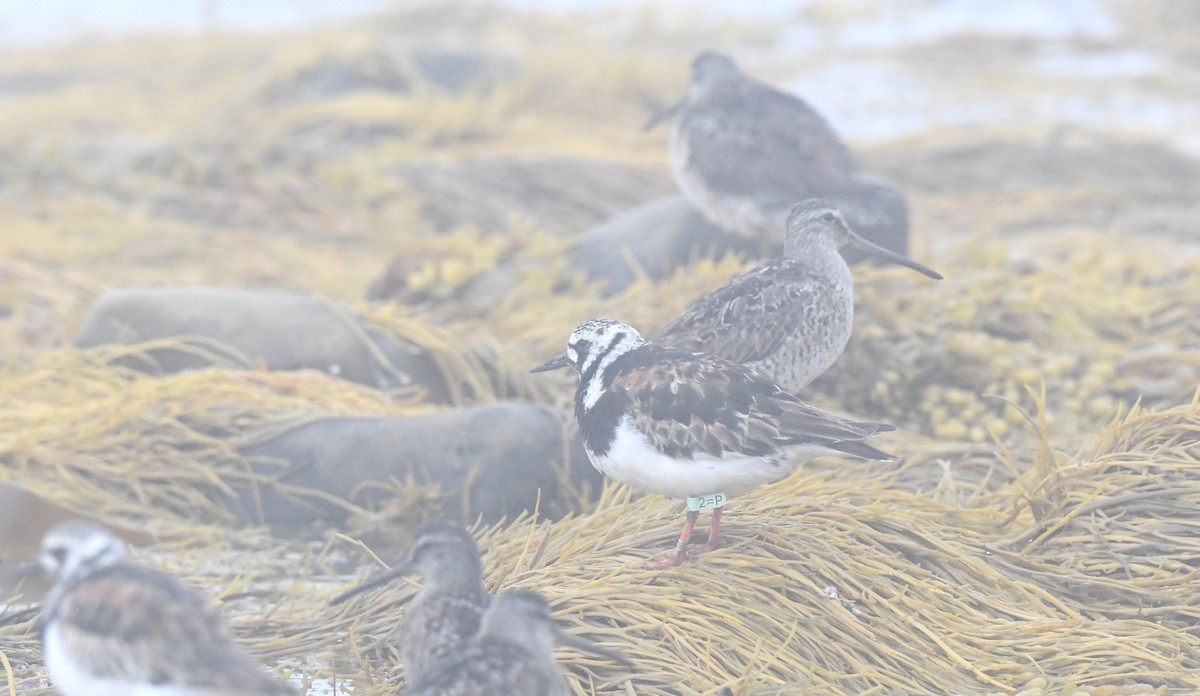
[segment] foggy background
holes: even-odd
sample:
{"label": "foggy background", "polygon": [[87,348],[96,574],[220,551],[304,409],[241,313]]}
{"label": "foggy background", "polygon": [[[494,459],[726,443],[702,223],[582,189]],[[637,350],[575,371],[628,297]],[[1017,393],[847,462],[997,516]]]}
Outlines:
{"label": "foggy background", "polygon": [[[563,625],[628,627],[654,665],[635,692],[661,694],[735,684],[741,693],[786,693],[798,683],[850,693],[876,688],[973,693],[1110,684],[1200,689],[1200,637],[1195,628],[1200,413],[1200,10],[1194,2],[1098,0],[958,0],[761,2],[751,9],[677,2],[97,1],[0,0],[0,559],[0,596],[18,591],[13,569],[33,558],[43,531],[67,516],[94,517],[132,539],[143,559],[204,588],[253,587],[222,604],[238,635],[264,663],[321,693],[340,693],[338,678],[365,684],[367,668],[329,638],[352,625],[322,603],[368,563],[342,533],[398,558],[419,521],[444,514],[486,526],[492,580],[554,592]],[[651,334],[699,297],[778,252],[671,221],[635,222],[628,216],[679,194],[667,166],[668,127],[644,131],[646,119],[685,93],[690,59],[707,48],[731,55],[748,75],[803,98],[830,122],[867,172],[900,187],[909,203],[908,255],[945,275],[938,284],[893,267],[855,266],[856,327],[843,357],[800,396],[828,411],[897,425],[879,444],[905,458],[902,466],[816,462],[795,478],[733,502],[746,524],[733,533],[781,547],[738,566],[748,588],[774,584],[781,556],[798,577],[842,587],[845,607],[823,594],[788,596],[807,627],[841,625],[841,610],[858,600],[874,626],[793,643],[788,625],[731,624],[722,659],[656,634],[661,585],[631,579],[653,622],[624,604],[589,605],[595,586],[624,577],[628,550],[657,549],[677,531],[675,503],[603,488],[569,426],[574,377],[529,375],[584,319],[610,315]],[[23,584],[0,624],[19,690],[48,694],[29,606],[45,587]],[[863,558],[896,563],[888,582],[921,577],[880,601]],[[689,567],[702,598],[724,597],[725,576]],[[624,677],[607,683],[577,665],[571,683],[626,694]],[[631,530],[601,551],[570,544],[597,530]],[[919,613],[942,642],[904,631]],[[379,659],[378,683],[400,684],[399,671]],[[895,643],[911,652],[881,657],[871,650]],[[384,639],[382,617],[358,635]],[[524,553],[537,534],[549,551]]]}

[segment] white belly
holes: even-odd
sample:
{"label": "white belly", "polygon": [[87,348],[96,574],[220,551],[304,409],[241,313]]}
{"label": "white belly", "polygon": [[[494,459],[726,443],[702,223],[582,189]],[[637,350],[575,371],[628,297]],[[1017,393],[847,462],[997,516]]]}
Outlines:
{"label": "white belly", "polygon": [[86,669],[82,663],[69,656],[57,622],[48,625],[45,634],[43,655],[46,668],[57,691],[64,696],[198,696],[209,692],[176,685],[152,685],[142,682],[134,682],[109,678],[99,678]]}
{"label": "white belly", "polygon": [[728,496],[740,495],[763,485],[779,481],[791,474],[800,462],[817,455],[831,453],[828,449],[820,447],[801,447],[773,457],[728,456],[721,460],[700,452],[691,460],[678,460],[660,453],[642,433],[630,425],[628,418],[624,416],[617,427],[615,439],[605,456],[597,456],[589,450],[589,457],[596,468],[605,475],[641,490],[655,492],[676,499],[722,493]]}

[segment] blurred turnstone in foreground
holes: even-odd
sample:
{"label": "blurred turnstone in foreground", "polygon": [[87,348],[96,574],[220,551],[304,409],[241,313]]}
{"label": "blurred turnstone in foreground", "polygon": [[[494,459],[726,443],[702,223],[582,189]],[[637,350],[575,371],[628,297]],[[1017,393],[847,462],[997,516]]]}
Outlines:
{"label": "blurred turnstone in foreground", "polygon": [[279,696],[296,693],[289,685],[271,676],[235,642],[215,607],[169,575],[128,561],[126,544],[102,526],[74,520],[52,530],[44,537],[39,564],[57,580],[44,605],[42,618],[44,662],[55,687],[64,696]]}
{"label": "blurred turnstone in foreground", "polygon": [[849,422],[808,405],[751,369],[723,359],[647,342],[634,328],[616,321],[596,318],[577,327],[570,336],[567,350],[531,370],[537,372],[571,366],[581,375],[575,397],[575,413],[589,459],[601,473],[637,488],[687,500],[687,519],[674,551],[664,559],[646,566],[655,569],[673,567],[683,562],[700,509],[712,509],[712,524],[708,544],[698,550],[718,547],[721,509],[726,499],[787,477],[803,461],[822,454],[845,455],[887,461],[895,458],[863,442],[871,435],[894,428],[888,424]]}
{"label": "blurred turnstone in foreground", "polygon": [[852,273],[839,250],[850,244],[887,260],[911,268],[931,278],[941,279],[941,275],[923,265],[867,241],[852,230],[835,204],[823,199],[810,199],[795,205],[787,220],[784,254],[740,276],[701,299],[659,331],[654,340],[665,345],[711,354],[752,368],[794,394],[828,369],[842,353],[849,339],[853,325],[854,293]]}

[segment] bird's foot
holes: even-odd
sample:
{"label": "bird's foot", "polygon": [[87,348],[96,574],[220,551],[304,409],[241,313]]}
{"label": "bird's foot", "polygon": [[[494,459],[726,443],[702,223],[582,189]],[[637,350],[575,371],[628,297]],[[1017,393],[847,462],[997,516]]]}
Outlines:
{"label": "bird's foot", "polygon": [[674,549],[657,560],[648,561],[643,564],[643,568],[649,570],[663,570],[680,566],[687,559],[688,555],[686,551],[679,549]]}
{"label": "bird's foot", "polygon": [[707,542],[700,544],[694,544],[689,546],[687,550],[689,555],[698,555],[710,552],[717,549],[722,548],[725,544],[725,540],[723,536],[710,537]]}

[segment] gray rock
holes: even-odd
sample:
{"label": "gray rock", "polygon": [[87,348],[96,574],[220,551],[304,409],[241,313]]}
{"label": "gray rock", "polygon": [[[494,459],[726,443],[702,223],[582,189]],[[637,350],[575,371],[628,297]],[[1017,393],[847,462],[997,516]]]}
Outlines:
{"label": "gray rock", "polygon": [[186,347],[157,347],[123,360],[124,365],[153,374],[167,374],[215,365],[252,368],[261,362],[270,370],[316,369],[352,381],[384,389],[417,384],[425,388],[429,401],[446,402],[450,399],[446,382],[434,358],[421,348],[364,326],[347,308],[327,299],[287,292],[208,287],[163,287],[107,290],[94,304],[72,342],[81,349],[108,344],[135,344],[164,339],[183,339]]}
{"label": "gray rock", "polygon": [[[720,258],[730,252],[753,259],[777,254],[782,248],[784,228],[781,222],[777,243],[764,250],[762,243],[713,225],[679,194],[657,199],[617,215],[594,227],[581,237],[569,254],[570,266],[590,279],[607,281],[611,292],[619,292],[635,281],[638,269],[651,279],[661,279],[698,258]],[[845,214],[853,229],[869,240],[903,255],[907,251],[907,228],[895,225],[897,219],[907,219],[907,205],[902,193],[889,184],[862,177],[859,189],[853,193],[835,198],[835,202],[848,204]],[[847,250],[844,256],[852,263],[871,258],[862,252]]]}
{"label": "gray rock", "polygon": [[730,252],[751,256],[762,254],[758,244],[742,236],[728,232],[710,223],[679,194],[657,199],[615,216],[589,230],[569,253],[571,267],[583,272],[590,280],[607,280],[611,292],[619,292],[634,282],[639,271],[654,279],[662,278],[690,262],[703,257],[720,257]]}
{"label": "gray rock", "polygon": [[[852,191],[830,198],[841,209],[847,221],[853,230],[868,240],[901,255],[908,255],[909,210],[905,196],[897,187],[883,180],[864,175],[859,175],[854,178],[855,187]],[[842,253],[849,263],[853,263],[874,258],[864,252],[848,247]],[[782,245],[782,227],[780,239]]]}
{"label": "gray rock", "polygon": [[513,214],[519,215],[545,231],[560,234],[574,234],[650,197],[669,193],[671,186],[668,173],[662,168],[566,157],[534,158],[500,156],[472,159],[450,163],[414,162],[397,168],[396,175],[421,203],[423,217],[438,231],[451,231],[463,225],[476,225],[482,230],[500,232],[508,230]]}
{"label": "gray rock", "polygon": [[[27,574],[26,564],[36,563],[43,534],[66,520],[84,518],[96,521],[43,498],[14,483],[0,483],[0,575],[0,605],[20,590],[26,601],[40,598],[50,585],[49,579],[40,573]],[[121,532],[121,536],[132,544],[141,545],[151,541],[147,535]]]}
{"label": "gray rock", "polygon": [[378,51],[370,51],[352,55],[324,55],[287,74],[278,75],[262,88],[260,96],[265,103],[275,105],[325,100],[360,91],[374,91],[402,95],[409,93],[412,88],[412,79],[398,63],[385,53]]}
{"label": "gray rock", "polygon": [[[561,485],[564,479],[596,496],[600,490],[601,476],[590,464],[576,437],[566,441],[568,413],[530,403],[504,403],[459,409],[420,417],[344,417],[320,419],[242,450],[256,471],[269,475],[280,470],[279,459],[290,464],[281,480],[288,485],[313,489],[370,508],[385,500],[389,493],[369,484],[398,481],[440,488],[444,496],[444,513],[469,523],[480,517],[488,523],[513,517],[538,505],[542,514],[553,519],[574,511],[573,498]],[[319,520],[337,522],[346,518],[346,510],[315,495],[285,494],[269,487],[246,493],[234,504],[247,519],[280,527],[306,525]]]}
{"label": "gray rock", "polygon": [[480,81],[496,63],[495,59],[479,51],[447,49],[418,50],[413,52],[411,59],[421,77],[441,89],[453,94],[458,94]]}

